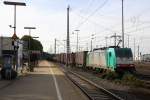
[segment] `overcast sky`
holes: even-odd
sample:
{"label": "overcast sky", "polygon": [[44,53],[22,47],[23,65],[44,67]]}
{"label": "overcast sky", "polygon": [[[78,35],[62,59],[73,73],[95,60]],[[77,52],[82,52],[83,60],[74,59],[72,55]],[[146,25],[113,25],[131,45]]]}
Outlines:
{"label": "overcast sky", "polygon": [[[105,36],[109,37],[115,33],[121,36],[121,0],[9,0],[12,1],[16,1],[25,2],[27,6],[25,7],[17,6],[17,34],[20,38],[24,35],[28,34],[28,31],[23,29],[26,26],[32,26],[36,27],[36,30],[32,30],[31,36],[39,36],[39,39],[42,43],[44,47],[44,51],[53,52],[54,44],[54,39],[57,38],[58,42],[57,41],[58,47],[57,52],[61,52],[64,51],[64,41],[62,41],[66,39],[66,32],[67,28],[66,21],[66,9],[69,4],[70,6],[70,32],[71,48],[73,52],[76,47],[76,34],[72,34],[73,30],[80,29],[79,36],[79,45],[80,49],[85,50],[90,48],[91,35],[94,34],[93,38],[93,48],[97,46],[97,47],[101,47],[106,45],[105,40]],[[125,45],[127,48],[127,35],[131,36],[130,37],[130,47],[133,48],[134,38],[136,42],[136,52],[138,44],[140,47],[140,51],[143,53],[150,53],[150,45],[148,44],[150,41],[150,5],[150,0],[124,0],[125,30],[126,35],[125,36]],[[0,32],[2,36],[12,36],[14,30],[10,28],[9,25],[13,25],[13,6],[4,5],[3,2],[5,0],[0,0]],[[113,39],[108,39],[108,45],[113,45]]]}

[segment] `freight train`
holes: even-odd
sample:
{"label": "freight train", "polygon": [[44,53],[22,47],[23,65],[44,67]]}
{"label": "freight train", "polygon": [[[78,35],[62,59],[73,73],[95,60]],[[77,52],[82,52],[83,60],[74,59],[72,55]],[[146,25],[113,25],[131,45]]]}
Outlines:
{"label": "freight train", "polygon": [[133,56],[131,48],[121,48],[117,46],[111,46],[109,47],[99,48],[89,52],[87,51],[77,52],[73,53],[69,53],[67,57],[66,53],[57,54],[54,56],[54,60],[60,63],[67,64],[70,66],[76,66],[86,68],[94,69],[103,71],[107,71],[124,72],[126,71],[133,72],[135,71],[135,67],[133,63]]}

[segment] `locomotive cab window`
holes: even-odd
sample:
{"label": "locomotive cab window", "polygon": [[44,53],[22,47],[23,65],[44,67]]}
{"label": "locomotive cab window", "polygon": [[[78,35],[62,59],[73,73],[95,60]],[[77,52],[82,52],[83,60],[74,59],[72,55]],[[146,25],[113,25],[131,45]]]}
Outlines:
{"label": "locomotive cab window", "polygon": [[117,57],[125,57],[129,58],[132,57],[132,51],[129,49],[116,49],[115,52]]}
{"label": "locomotive cab window", "polygon": [[109,54],[110,57],[112,55],[110,51]]}

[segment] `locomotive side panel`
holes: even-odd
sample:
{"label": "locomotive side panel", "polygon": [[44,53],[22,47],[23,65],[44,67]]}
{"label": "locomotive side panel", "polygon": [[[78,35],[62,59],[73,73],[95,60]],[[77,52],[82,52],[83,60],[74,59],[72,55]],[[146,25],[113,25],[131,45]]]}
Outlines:
{"label": "locomotive side panel", "polygon": [[106,61],[107,63],[106,59],[107,61],[106,56],[105,50],[98,50],[100,51],[96,51],[94,57],[94,63],[93,61],[94,65],[92,65],[99,68],[103,68],[106,69],[107,67]]}
{"label": "locomotive side panel", "polygon": [[107,63],[106,59],[107,61],[106,56],[106,52],[103,50],[96,50],[96,51],[88,53],[87,60],[87,66],[89,66],[95,68],[102,68],[106,69],[107,68],[106,65],[107,67],[106,61]]}

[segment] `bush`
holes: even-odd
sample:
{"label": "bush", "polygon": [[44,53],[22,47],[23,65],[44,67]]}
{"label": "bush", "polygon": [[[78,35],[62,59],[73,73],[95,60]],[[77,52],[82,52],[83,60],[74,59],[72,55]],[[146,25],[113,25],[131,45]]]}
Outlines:
{"label": "bush", "polygon": [[138,78],[131,74],[125,74],[122,79],[123,83],[123,84],[130,85],[138,87],[141,86],[141,87],[144,86],[144,82],[138,79],[136,79]]}
{"label": "bush", "polygon": [[111,80],[118,78],[118,74],[115,72],[110,72],[106,74],[105,77],[106,79]]}
{"label": "bush", "polygon": [[131,74],[124,74],[123,78],[121,79],[124,81],[129,82],[136,81],[138,79],[136,77]]}

